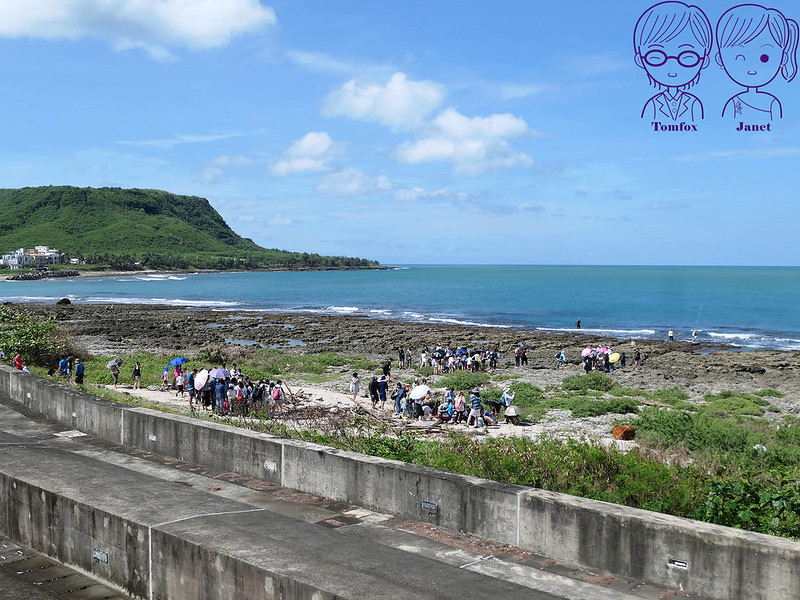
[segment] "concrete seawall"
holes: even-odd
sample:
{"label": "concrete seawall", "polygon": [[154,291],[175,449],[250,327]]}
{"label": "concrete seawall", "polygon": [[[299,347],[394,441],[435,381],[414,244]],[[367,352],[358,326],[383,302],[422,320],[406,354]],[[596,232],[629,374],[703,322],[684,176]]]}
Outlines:
{"label": "concrete seawall", "polygon": [[[6,367],[0,367],[0,395],[75,429],[109,441],[143,449],[223,471],[232,471],[301,491],[424,522],[519,546],[538,554],[713,599],[783,600],[800,597],[800,543],[789,540],[518,486],[508,485],[247,431],[185,417],[118,405]],[[75,540],[39,540],[45,550],[54,544],[65,546]],[[85,523],[74,526],[75,536],[92,536]],[[0,531],[14,525],[0,521]],[[55,500],[51,510],[59,511]]]}

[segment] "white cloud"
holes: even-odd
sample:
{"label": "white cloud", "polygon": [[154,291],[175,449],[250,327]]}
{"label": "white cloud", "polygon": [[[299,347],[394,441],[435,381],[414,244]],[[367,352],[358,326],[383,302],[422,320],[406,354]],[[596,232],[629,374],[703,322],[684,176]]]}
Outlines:
{"label": "white cloud", "polygon": [[420,126],[427,117],[441,105],[445,94],[443,86],[431,81],[410,81],[404,73],[395,73],[385,85],[362,83],[355,80],[350,80],[328,96],[323,107],[324,114],[328,116],[344,116],[352,119],[378,122],[395,130],[408,130]]}
{"label": "white cloud", "polygon": [[467,117],[452,109],[447,109],[433,120],[434,133],[428,137],[417,141],[404,143],[398,148],[397,153],[400,160],[412,164],[448,160],[452,162],[456,173],[479,175],[489,170],[500,169],[531,165],[533,161],[528,155],[516,152],[505,138],[534,134],[525,121],[510,114],[497,114],[486,117]]}
{"label": "white cloud", "polygon": [[283,176],[296,173],[311,172],[322,172],[330,170],[333,159],[343,150],[344,145],[334,142],[326,132],[310,132],[290,146],[285,152],[283,158],[273,165],[270,170],[275,176]]}
{"label": "white cloud", "polygon": [[213,159],[212,158],[212,163],[216,165],[228,167],[228,166],[239,167],[244,167],[253,165],[255,161],[254,160],[244,156],[234,156],[222,155]]}
{"label": "white cloud", "polygon": [[203,169],[202,174],[202,179],[205,184],[212,184],[217,182],[222,179],[224,174],[222,169],[218,167],[214,166],[210,166]]}
{"label": "white cloud", "polygon": [[384,174],[377,177],[371,177],[357,169],[349,168],[326,176],[321,183],[316,186],[316,191],[321,194],[337,196],[355,196],[390,190],[392,186],[391,181]]}
{"label": "white cloud", "polygon": [[422,200],[432,200],[463,201],[468,198],[467,193],[453,191],[448,189],[430,190],[426,190],[420,187],[399,189],[394,192],[394,198],[399,201],[408,202]]}
{"label": "white cloud", "polygon": [[178,145],[186,144],[205,143],[238,137],[243,134],[233,133],[231,134],[207,134],[203,135],[195,134],[177,134],[171,138],[164,138],[134,141],[130,140],[121,140],[116,143],[132,146],[152,146],[162,148],[171,148]]}
{"label": "white cloud", "polygon": [[310,132],[301,139],[293,143],[286,152],[287,156],[298,157],[318,157],[330,152],[334,146],[334,142],[326,132]]}
{"label": "white cloud", "polygon": [[374,77],[382,79],[390,76],[397,69],[393,65],[387,64],[375,63],[361,59],[344,59],[324,53],[295,50],[286,51],[286,57],[298,66],[309,71],[340,76],[352,77],[357,74],[368,74]]}
{"label": "white cloud", "polygon": [[227,169],[239,169],[252,166],[256,161],[244,156],[235,156],[221,155],[211,160],[202,172],[202,179],[205,184],[212,184],[222,180]]}
{"label": "white cloud", "polygon": [[271,226],[285,226],[289,225],[293,223],[292,219],[284,217],[281,213],[276,213],[273,217],[269,219],[268,224]]}
{"label": "white cloud", "polygon": [[274,11],[254,0],[4,0],[0,4],[0,36],[54,39],[76,39],[84,37],[96,37],[106,40],[119,49],[141,47],[157,58],[169,58],[167,47],[177,46],[195,49],[218,47],[227,44],[232,37],[273,25],[277,22]]}

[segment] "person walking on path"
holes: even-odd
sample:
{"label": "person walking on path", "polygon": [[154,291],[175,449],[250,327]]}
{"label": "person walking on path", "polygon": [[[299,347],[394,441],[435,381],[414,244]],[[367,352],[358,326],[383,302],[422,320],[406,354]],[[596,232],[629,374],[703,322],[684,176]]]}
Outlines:
{"label": "person walking on path", "polygon": [[189,397],[189,406],[190,410],[193,410],[193,402],[196,396],[196,392],[194,384],[196,375],[198,371],[195,367],[187,376],[187,389]]}
{"label": "person walking on path", "polygon": [[185,381],[184,376],[181,371],[175,378],[176,398],[179,394],[182,399],[184,395],[184,385]]}
{"label": "person walking on path", "polygon": [[136,361],[135,365],[132,372],[132,376],[134,380],[133,389],[141,389],[141,366],[139,361]]}
{"label": "person walking on path", "polygon": [[75,381],[76,385],[82,385],[84,382],[85,366],[79,358],[77,358],[75,366]]}
{"label": "person walking on path", "polygon": [[350,383],[349,389],[353,396],[352,397],[353,402],[356,402],[358,394],[360,390],[360,380],[357,372],[353,372],[352,379]]}
{"label": "person walking on path", "polygon": [[168,367],[164,367],[164,369],[161,375],[162,385],[162,390],[166,390],[170,388],[169,381],[169,369]]}
{"label": "person walking on path", "polygon": [[397,382],[396,388],[394,392],[393,397],[395,404],[395,415],[401,416],[403,412],[403,408],[405,392],[405,389],[402,382]]}
{"label": "person walking on path", "polygon": [[119,375],[120,371],[119,366],[116,362],[109,367],[113,378],[113,385],[115,389],[117,388]]}

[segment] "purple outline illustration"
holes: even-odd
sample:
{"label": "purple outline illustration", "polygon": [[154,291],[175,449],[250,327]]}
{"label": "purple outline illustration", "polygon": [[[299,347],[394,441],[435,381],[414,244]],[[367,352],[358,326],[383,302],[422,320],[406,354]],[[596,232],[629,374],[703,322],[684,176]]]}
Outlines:
{"label": "purple outline illustration", "polygon": [[747,89],[728,100],[723,109],[722,117],[731,116],[737,120],[752,120],[782,118],[782,107],[778,98],[760,89],[775,79],[779,72],[788,83],[793,80],[797,72],[798,26],[796,21],[786,18],[780,11],[755,4],[743,4],[731,8],[722,15],[716,27],[717,51],[716,61],[732,81]]}
{"label": "purple outline illustration", "polygon": [[699,7],[675,1],[666,1],[654,5],[645,11],[636,23],[633,40],[636,64],[647,72],[649,82],[660,92],[648,100],[642,111],[641,117],[660,118],[674,122],[704,119],[703,102],[686,90],[698,83],[701,71],[709,66],[713,38],[713,33],[710,22],[705,14]]}

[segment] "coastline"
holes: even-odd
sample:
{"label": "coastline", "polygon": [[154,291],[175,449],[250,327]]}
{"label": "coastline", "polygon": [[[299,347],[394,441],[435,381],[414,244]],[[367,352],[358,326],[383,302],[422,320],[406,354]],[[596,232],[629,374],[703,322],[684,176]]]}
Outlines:
{"label": "coastline", "polygon": [[[293,269],[281,268],[266,268],[242,270],[221,270],[207,269],[173,270],[146,269],[125,271],[117,270],[78,270],[78,275],[68,275],[63,277],[72,278],[119,277],[138,275],[184,275],[198,273],[208,274],[221,273],[264,272],[288,272],[343,271],[386,270],[392,270],[399,267],[380,265],[372,267],[355,267],[297,268]],[[10,271],[6,274],[0,275],[0,281],[8,280],[16,272]],[[45,280],[50,277],[41,277]]]}
{"label": "coastline", "polygon": [[[107,356],[145,351],[167,355],[182,354],[192,355],[204,348],[223,348],[242,353],[252,352],[260,347],[300,353],[332,352],[365,356],[378,362],[390,357],[397,363],[397,347],[411,348],[415,364],[422,349],[442,346],[496,349],[500,352],[500,366],[541,387],[558,384],[566,376],[580,373],[580,351],[586,347],[609,346],[619,352],[626,352],[628,367],[613,374],[621,385],[648,389],[681,387],[695,397],[730,389],[752,392],[768,388],[778,389],[787,395],[787,402],[800,398],[800,350],[752,350],[742,352],[720,344],[642,340],[617,340],[593,334],[550,333],[524,328],[509,328],[392,320],[375,317],[297,313],[266,313],[257,311],[204,309],[148,304],[14,304],[41,318],[53,317],[89,353]],[[520,345],[527,347],[529,363],[527,369],[513,369],[513,350]],[[567,369],[557,369],[554,354],[563,348],[567,354]],[[633,369],[633,349],[637,347],[643,359],[641,369]]]}

